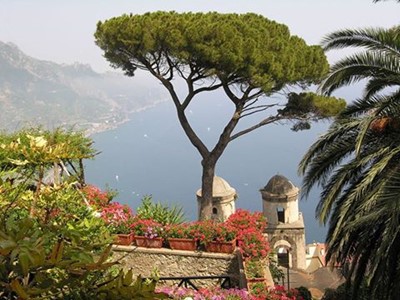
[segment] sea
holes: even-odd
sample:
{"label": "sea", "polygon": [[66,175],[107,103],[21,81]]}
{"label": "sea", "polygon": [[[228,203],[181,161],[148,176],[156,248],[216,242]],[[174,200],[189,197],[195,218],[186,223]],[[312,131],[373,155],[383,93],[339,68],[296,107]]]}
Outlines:
{"label": "sea", "polygon": [[[201,158],[197,151],[191,144],[179,124],[172,101],[165,101],[149,109],[132,114],[129,121],[111,130],[93,134],[94,146],[100,153],[92,160],[86,162],[86,181],[102,188],[109,188],[119,192],[115,200],[128,205],[134,210],[140,205],[142,198],[146,195],[151,195],[154,201],[182,207],[188,221],[197,219],[197,208],[196,191],[201,187]],[[235,140],[230,143],[217,164],[216,175],[225,179],[238,193],[236,207],[255,211],[262,211],[262,198],[259,190],[265,186],[271,177],[277,174],[283,175],[301,189],[302,179],[297,173],[298,165],[303,155],[315,140],[329,128],[329,121],[313,123],[310,130],[295,132],[291,130],[293,123],[283,122],[262,127]],[[233,113],[232,103],[221,94],[215,93],[199,99],[188,107],[188,116],[193,127],[208,147],[214,145],[228,119]],[[324,242],[327,229],[315,219],[315,209],[317,205],[320,191],[316,188],[309,194],[308,198],[299,200],[299,207],[305,221],[306,243]],[[243,119],[244,127],[256,122],[256,114]]]}

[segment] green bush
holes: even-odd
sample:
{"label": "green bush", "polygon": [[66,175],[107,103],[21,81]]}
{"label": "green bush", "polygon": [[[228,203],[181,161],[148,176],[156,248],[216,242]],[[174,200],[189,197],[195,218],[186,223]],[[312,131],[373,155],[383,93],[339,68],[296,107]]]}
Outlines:
{"label": "green bush", "polygon": [[[116,261],[112,261],[111,242],[111,235],[101,218],[97,217],[84,199],[82,194],[78,189],[83,178],[82,173],[77,167],[83,158],[90,158],[93,154],[90,140],[69,132],[57,131],[53,133],[34,130],[20,132],[10,135],[0,134],[0,300],[24,299],[111,299],[158,299],[164,296],[154,294],[155,281],[143,282],[141,278],[135,279],[131,271],[123,272]],[[51,183],[45,182],[45,172],[58,173],[59,168],[67,169],[67,165],[76,171],[73,176],[54,179]]]}
{"label": "green bush", "polygon": [[185,221],[183,209],[178,206],[173,206],[171,207],[165,204],[159,203],[161,202],[154,203],[151,196],[145,196],[142,200],[141,205],[137,209],[137,214],[139,218],[144,219],[151,219],[163,225],[179,224]]}

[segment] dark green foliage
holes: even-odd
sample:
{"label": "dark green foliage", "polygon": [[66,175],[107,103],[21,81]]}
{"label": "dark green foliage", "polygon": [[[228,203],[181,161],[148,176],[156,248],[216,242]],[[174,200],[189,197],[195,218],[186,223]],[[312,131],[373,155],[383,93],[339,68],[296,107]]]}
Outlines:
{"label": "dark green foliage", "polygon": [[305,117],[310,114],[317,116],[330,117],[334,117],[346,107],[346,103],[344,99],[339,99],[335,97],[326,97],[310,92],[305,93],[289,93],[288,97],[288,101],[285,107],[281,112],[282,114],[287,115],[296,115]]}
{"label": "dark green foliage", "polygon": [[158,202],[154,203],[151,196],[146,196],[142,199],[142,203],[138,206],[137,211],[137,215],[142,219],[151,219],[159,223],[164,225],[179,224],[185,221],[184,213],[182,207],[176,205],[172,206]]}
{"label": "dark green foliage", "polygon": [[128,75],[132,76],[137,68],[150,69],[167,78],[183,68],[194,69],[204,77],[219,77],[230,82],[250,84],[256,87],[260,87],[266,92],[273,90],[279,90],[286,84],[302,82],[316,82],[327,70],[327,63],[324,55],[319,47],[308,47],[303,40],[295,36],[291,36],[287,27],[254,14],[185,13],[181,14],[173,12],[156,12],[142,15],[123,15],[98,24],[95,36],[97,45],[104,50],[105,57],[116,67],[122,68]]}
{"label": "dark green foliage", "polygon": [[311,300],[313,299],[311,293],[306,287],[302,286],[295,288],[298,290],[299,294],[298,296],[300,296],[302,300]]}
{"label": "dark green foliage", "polygon": [[288,93],[288,101],[284,109],[278,111],[279,113],[289,118],[291,117],[299,119],[291,129],[295,131],[311,129],[310,121],[325,118],[337,116],[346,106],[346,101],[343,99],[339,99],[335,97],[328,97],[315,94],[311,92],[305,93]]}
{"label": "dark green foliage", "polygon": [[[344,283],[339,286],[335,289],[326,289],[323,297],[322,300],[370,300],[371,296],[367,287],[365,283],[362,284],[359,288],[358,294],[356,295],[353,294],[351,285],[349,286],[348,284]],[[382,299],[384,298],[379,298]]]}
{"label": "dark green foliage", "polygon": [[272,277],[275,283],[279,283],[283,279],[285,278],[285,274],[278,264],[277,257],[276,253],[275,253],[272,251],[271,251],[268,258],[269,260],[269,269]]}
{"label": "dark green foliage", "polygon": [[400,283],[398,279],[400,275],[400,212],[399,199],[400,171],[398,162],[400,161],[400,132],[399,128],[400,112],[400,40],[399,27],[389,29],[345,30],[331,34],[323,41],[326,49],[349,47],[358,47],[364,50],[345,58],[334,65],[321,87],[323,92],[329,93],[342,86],[361,80],[366,80],[364,96],[345,109],[335,121],[327,132],[314,143],[302,159],[300,166],[300,173],[305,174],[303,190],[307,194],[314,185],[322,186],[321,198],[317,208],[317,217],[324,223],[330,223],[327,238],[327,261],[341,265],[346,271],[346,279],[352,282],[352,297],[356,298],[360,291],[361,284],[365,281],[369,289],[368,299],[397,299],[400,292]]}

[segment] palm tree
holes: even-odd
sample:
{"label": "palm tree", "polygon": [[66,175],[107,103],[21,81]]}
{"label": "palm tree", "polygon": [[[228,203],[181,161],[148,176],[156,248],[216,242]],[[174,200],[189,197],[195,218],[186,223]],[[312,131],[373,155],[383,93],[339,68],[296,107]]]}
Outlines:
{"label": "palm tree", "polygon": [[400,292],[400,146],[400,28],[386,29],[343,30],[329,35],[322,42],[326,50],[354,47],[363,49],[347,57],[333,65],[327,77],[320,87],[321,91],[328,94],[341,87],[359,81],[366,81],[363,97],[347,107],[333,123],[327,133],[318,139],[303,157],[299,167],[299,173],[304,175],[303,191],[306,196],[313,186],[320,186],[322,190],[316,214],[322,223],[329,223],[326,242],[328,246],[327,261],[341,264],[346,271],[348,282],[353,281],[354,293],[364,280],[371,290],[371,299],[397,299]]}

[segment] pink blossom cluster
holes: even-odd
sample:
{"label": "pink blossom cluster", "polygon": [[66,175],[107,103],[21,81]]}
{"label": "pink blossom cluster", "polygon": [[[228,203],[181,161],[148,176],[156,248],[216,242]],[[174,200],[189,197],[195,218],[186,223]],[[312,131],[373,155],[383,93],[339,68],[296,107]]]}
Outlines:
{"label": "pink blossom cluster", "polygon": [[101,217],[104,219],[107,224],[116,225],[120,225],[126,223],[131,219],[133,218],[133,214],[131,208],[127,205],[120,204],[119,202],[113,202],[103,207],[101,211]]}
{"label": "pink blossom cluster", "polygon": [[213,288],[209,289],[199,289],[198,291],[186,288],[166,287],[160,287],[155,290],[158,293],[166,294],[170,299],[177,300],[191,299],[196,300],[303,300],[297,289],[292,289],[288,292],[283,286],[277,285],[272,288],[264,286],[259,286],[250,292],[245,289],[238,289],[234,288],[230,289]]}
{"label": "pink blossom cluster", "polygon": [[199,289],[199,292],[192,289],[180,288],[162,287],[157,289],[157,292],[165,294],[171,299],[178,300],[188,299],[199,300],[250,300],[254,299],[254,297],[248,293],[248,291],[244,289],[223,289],[219,288],[207,289]]}

